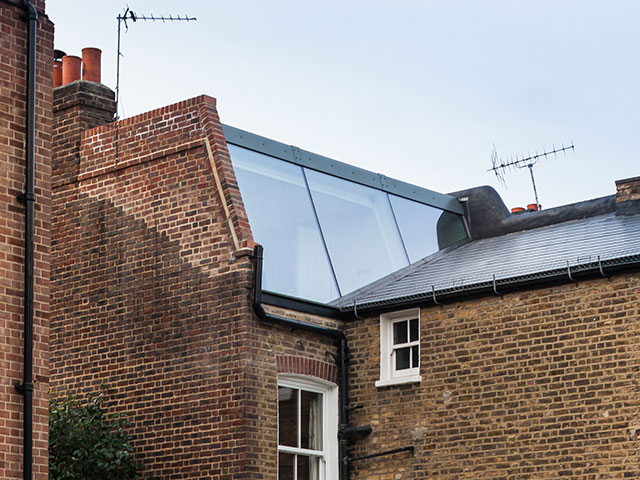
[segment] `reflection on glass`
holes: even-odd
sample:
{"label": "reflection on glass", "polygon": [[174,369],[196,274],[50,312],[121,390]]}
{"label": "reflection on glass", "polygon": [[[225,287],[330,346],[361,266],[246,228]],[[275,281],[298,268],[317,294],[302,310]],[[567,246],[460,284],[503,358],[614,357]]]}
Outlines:
{"label": "reflection on glass", "polygon": [[296,456],[297,466],[297,480],[319,480],[319,458],[315,457],[298,455]]}
{"label": "reflection on glass", "polygon": [[298,447],[298,390],[286,387],[278,387],[278,441],[279,445]]}
{"label": "reflection on glass", "polygon": [[321,302],[327,302],[339,296],[337,288],[322,241],[302,172],[301,167],[246,149],[229,145],[233,165],[255,241],[265,248],[263,283],[263,289]]}
{"label": "reflection on glass", "polygon": [[378,190],[314,171],[305,169],[305,171],[322,230],[342,294],[350,292],[407,265],[408,263],[386,194]]}
{"label": "reflection on glass", "polygon": [[301,447],[307,449],[322,450],[322,394],[313,392],[304,391],[300,391],[301,399],[301,416],[300,420],[301,436]]}
{"label": "reflection on glass", "polygon": [[438,220],[443,211],[439,209],[410,200],[389,193],[389,197],[411,264],[439,250],[438,240],[437,225]]}

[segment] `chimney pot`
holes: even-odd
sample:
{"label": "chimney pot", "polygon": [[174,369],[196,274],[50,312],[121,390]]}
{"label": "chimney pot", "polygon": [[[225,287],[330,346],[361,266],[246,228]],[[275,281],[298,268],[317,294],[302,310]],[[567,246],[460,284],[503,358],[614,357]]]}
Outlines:
{"label": "chimney pot", "polygon": [[539,206],[538,204],[534,204],[532,203],[527,205],[527,210],[530,211],[537,211],[539,210]]}
{"label": "chimney pot", "polygon": [[99,83],[101,82],[101,49],[89,47],[82,49],[82,79],[88,81]]}
{"label": "chimney pot", "polygon": [[512,208],[511,209],[511,213],[520,213],[525,211],[526,210],[522,207],[514,207]]}
{"label": "chimney pot", "polygon": [[67,55],[62,58],[62,85],[65,85],[74,81],[80,80],[81,76],[81,69],[82,61],[80,57]]}
{"label": "chimney pot", "polygon": [[55,59],[53,63],[53,87],[56,88],[62,85],[62,62],[63,61]]}

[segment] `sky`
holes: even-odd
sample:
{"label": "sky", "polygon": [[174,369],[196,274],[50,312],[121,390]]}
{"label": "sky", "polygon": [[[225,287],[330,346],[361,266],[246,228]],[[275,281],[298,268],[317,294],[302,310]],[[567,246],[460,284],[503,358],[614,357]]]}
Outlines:
{"label": "sky", "polygon": [[137,14],[196,16],[197,22],[130,22],[121,30],[120,116],[127,117],[202,94],[216,97],[222,122],[285,143],[443,193],[484,185],[494,186],[509,208],[535,202],[528,168],[507,170],[502,184],[490,170],[492,148],[505,162],[573,143],[576,150],[538,162],[533,168],[540,203],[544,209],[615,193],[615,181],[640,175],[640,145],[636,137],[640,118],[640,65],[638,60],[640,1],[544,0],[531,1],[467,0],[329,0],[139,1],[47,0],[47,14],[55,24],[55,47],[78,57],[85,46],[102,49],[102,83],[115,89],[117,49],[117,17],[127,6]]}

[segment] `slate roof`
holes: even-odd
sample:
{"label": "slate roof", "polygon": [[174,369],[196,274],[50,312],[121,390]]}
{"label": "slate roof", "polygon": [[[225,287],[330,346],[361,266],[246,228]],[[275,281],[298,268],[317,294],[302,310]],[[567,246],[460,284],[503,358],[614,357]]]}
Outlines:
{"label": "slate roof", "polygon": [[616,216],[613,212],[601,215],[469,242],[440,251],[352,293],[335,300],[332,305],[344,308],[370,308],[431,298],[475,288],[499,287],[517,279],[541,279],[561,275],[575,275],[590,269],[600,271],[601,266],[606,276],[606,269],[620,264],[640,262],[640,215],[628,216]]}

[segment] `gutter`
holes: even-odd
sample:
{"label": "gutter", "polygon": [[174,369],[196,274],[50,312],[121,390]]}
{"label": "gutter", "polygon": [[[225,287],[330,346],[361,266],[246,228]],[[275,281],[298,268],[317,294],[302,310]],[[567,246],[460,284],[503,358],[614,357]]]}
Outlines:
{"label": "gutter", "polygon": [[342,312],[354,312],[371,314],[403,308],[433,306],[488,295],[501,295],[525,289],[579,281],[591,278],[607,278],[612,275],[640,268],[640,254],[632,254],[624,256],[603,260],[599,258],[595,261],[574,265],[567,263],[566,267],[550,269],[545,271],[496,279],[472,283],[455,287],[439,288],[432,287],[429,291],[403,297],[358,304],[355,310],[352,305],[342,306]]}
{"label": "gutter", "polygon": [[34,213],[35,195],[34,182],[35,160],[35,101],[36,79],[36,49],[38,13],[33,4],[28,0],[24,0],[23,7],[28,24],[27,63],[27,109],[25,184],[25,190],[22,196],[25,206],[24,307],[24,359],[23,382],[16,387],[24,397],[23,473],[24,480],[31,480],[33,459],[32,451],[33,437],[33,314],[34,288]]}

